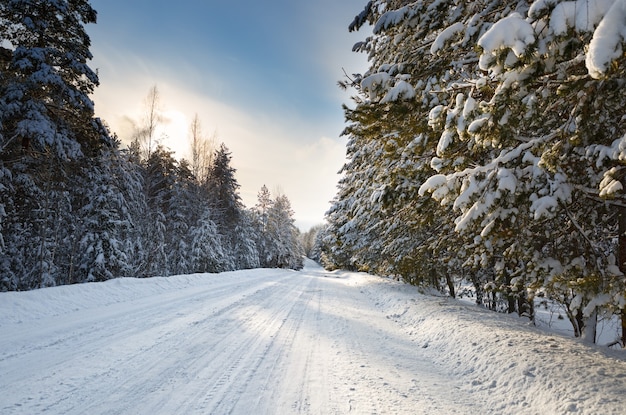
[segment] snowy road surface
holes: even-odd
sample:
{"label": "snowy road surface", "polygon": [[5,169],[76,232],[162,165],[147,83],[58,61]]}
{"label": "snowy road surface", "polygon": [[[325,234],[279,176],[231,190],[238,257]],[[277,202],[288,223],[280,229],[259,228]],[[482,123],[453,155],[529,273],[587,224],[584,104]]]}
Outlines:
{"label": "snowy road surface", "polygon": [[[372,414],[621,413],[626,399],[626,366],[621,355],[611,356],[597,349],[588,350],[572,340],[547,336],[522,326],[518,320],[506,319],[443,299],[420,297],[409,287],[356,273],[329,273],[309,265],[304,271],[266,270],[147,279],[119,279],[103,283],[45,289],[24,293],[0,293],[0,414]],[[519,349],[493,340],[510,332]],[[574,361],[591,368],[573,373],[566,363]],[[451,317],[428,320],[435,309]],[[522,352],[532,346],[538,364]],[[481,332],[493,342],[479,346]],[[555,360],[542,353],[569,354]],[[570,387],[564,384],[579,376],[581,380]],[[456,315],[477,314],[455,322]],[[423,307],[415,307],[416,298],[422,298]],[[459,330],[444,327],[453,321]],[[490,369],[488,361],[494,361],[499,367]],[[476,339],[466,338],[476,330]],[[473,312],[458,312],[465,307]],[[502,383],[498,374],[509,380]]]}

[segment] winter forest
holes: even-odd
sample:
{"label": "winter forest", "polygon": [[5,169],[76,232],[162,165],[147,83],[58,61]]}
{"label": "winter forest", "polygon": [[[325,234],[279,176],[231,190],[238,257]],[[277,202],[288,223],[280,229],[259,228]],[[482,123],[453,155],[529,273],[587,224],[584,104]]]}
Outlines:
{"label": "winter forest", "polygon": [[550,301],[562,308],[577,337],[594,343],[598,321],[622,321],[612,346],[626,345],[626,115],[626,52],[626,0],[476,0],[371,0],[355,17],[348,30],[364,32],[352,51],[368,55],[368,72],[348,76],[338,84],[353,93],[353,103],[344,106],[347,163],[342,167],[337,193],[326,216],[327,223],[300,236],[287,196],[260,189],[255,207],[244,207],[228,149],[204,137],[197,116],[190,127],[191,159],[176,160],[170,150],[158,145],[159,93],[156,85],[147,94],[144,120],[131,137],[117,137],[95,114],[90,95],[98,85],[98,75],[88,65],[91,44],[83,26],[96,23],[96,13],[87,0],[38,2],[15,0],[0,2],[0,291],[21,290],[130,276],[144,277],[265,267],[300,268],[305,252],[329,269],[340,268],[399,278],[426,291],[434,290],[453,297],[472,296],[478,305],[498,312],[515,313],[534,320],[537,305]]}
{"label": "winter forest", "polygon": [[329,223],[322,238],[322,260],[326,267],[353,269],[402,278],[406,282],[459,297],[471,292],[476,302],[489,309],[535,318],[535,305],[548,301],[560,305],[578,337],[594,342],[597,321],[622,318],[622,334],[616,333],[615,346],[626,342],[626,200],[624,196],[626,148],[626,71],[626,0],[461,1],[457,0],[372,0],[349,26],[352,32],[369,26],[371,33],[353,47],[356,52],[366,53],[371,64],[366,74],[347,77],[340,85],[354,90],[354,105],[345,108],[348,163],[344,165],[338,193],[327,216]]}
{"label": "winter forest", "polygon": [[97,13],[86,0],[66,1],[33,1],[13,0],[0,2],[0,291],[23,290],[58,285],[97,281],[126,276],[145,277],[266,267],[302,268],[302,250],[289,199],[283,194],[272,195],[265,186],[258,192],[258,204],[251,208],[243,206],[229,150],[224,144],[217,146],[203,135],[197,116],[190,127],[191,160],[175,160],[172,151],[159,145],[155,131],[160,121],[158,87],[154,86],[146,96],[144,120],[131,137],[125,137],[131,144],[123,147],[121,139],[109,131],[104,121],[94,117],[94,106],[90,95],[98,85],[98,76],[87,64],[91,58],[89,38],[84,25],[96,23]]}

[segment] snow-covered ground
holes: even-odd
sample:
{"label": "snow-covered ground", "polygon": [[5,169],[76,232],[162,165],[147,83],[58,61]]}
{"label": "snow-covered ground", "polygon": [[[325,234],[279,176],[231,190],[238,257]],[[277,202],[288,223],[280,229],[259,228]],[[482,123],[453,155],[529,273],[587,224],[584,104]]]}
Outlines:
{"label": "snow-covered ground", "polygon": [[29,292],[0,294],[0,414],[313,414],[622,414],[626,405],[626,360],[623,352],[585,346],[572,339],[540,331],[518,319],[486,311],[454,300],[418,295],[413,287],[368,275],[344,272],[326,272],[310,262],[304,271],[259,270],[146,279],[119,279],[101,283],[50,288]]}

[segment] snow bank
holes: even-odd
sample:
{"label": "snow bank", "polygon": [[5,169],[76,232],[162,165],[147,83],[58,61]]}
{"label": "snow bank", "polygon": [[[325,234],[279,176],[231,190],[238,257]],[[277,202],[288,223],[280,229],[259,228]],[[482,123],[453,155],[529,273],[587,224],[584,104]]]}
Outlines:
{"label": "snow bank", "polygon": [[367,276],[360,276],[367,281],[362,290],[380,310],[397,323],[412,337],[417,349],[455,375],[466,379],[465,388],[487,407],[492,414],[514,413],[519,414],[621,414],[626,403],[626,358],[622,352],[584,345],[573,339],[545,332],[531,325],[525,320],[488,311],[476,306],[464,304],[456,300],[420,295],[414,287],[386,279]]}
{"label": "snow bank", "polygon": [[[30,320],[57,316],[88,309],[94,309],[132,301],[140,299],[187,289],[195,289],[202,287],[209,289],[218,285],[229,275],[246,274],[246,271],[236,271],[219,274],[196,274],[166,277],[142,278],[122,278],[114,279],[103,282],[61,286],[23,292],[8,292],[0,293],[0,315],[4,317],[0,321],[0,328],[7,324],[19,323],[26,318]],[[276,270],[257,270],[249,277],[265,275]]]}

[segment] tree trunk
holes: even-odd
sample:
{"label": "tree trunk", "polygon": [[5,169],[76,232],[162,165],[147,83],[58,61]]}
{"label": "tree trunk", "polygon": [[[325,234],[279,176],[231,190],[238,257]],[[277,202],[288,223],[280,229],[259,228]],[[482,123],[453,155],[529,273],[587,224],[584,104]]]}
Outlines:
{"label": "tree trunk", "polygon": [[626,309],[622,309],[621,312],[621,330],[622,328],[621,337],[621,342],[622,348],[626,348]]}
{"label": "tree trunk", "polygon": [[[618,206],[618,266],[621,272],[626,276],[626,207]],[[621,309],[621,339],[622,347],[626,347],[626,309]],[[625,180],[623,177],[621,181],[624,186],[626,186]]]}
{"label": "tree trunk", "polygon": [[512,279],[510,274],[508,270],[507,270],[505,265],[505,269],[503,270],[505,281],[505,291],[504,295],[506,296],[507,304],[507,312],[510,314],[514,313],[518,311],[518,314],[521,314],[521,310],[517,310],[516,311],[517,302],[516,295],[513,290],[511,286]]}
{"label": "tree trunk", "polygon": [[534,325],[535,321],[534,310],[534,300],[533,296],[529,296],[526,291],[522,291],[517,297],[517,301],[518,305],[517,304],[518,312],[520,317],[528,317]]}
{"label": "tree trunk", "polygon": [[449,291],[449,293],[452,298],[456,298],[456,294],[455,289],[454,280],[450,275],[449,273],[446,273],[446,281]]}
{"label": "tree trunk", "polygon": [[597,319],[597,308],[594,308],[594,310],[591,314],[586,320],[584,325],[582,329],[581,337],[583,342],[591,344],[595,343],[596,339]]}
{"label": "tree trunk", "polygon": [[571,324],[574,331],[574,337],[580,338],[583,334],[585,322],[582,311],[579,309],[574,312],[570,307],[570,303],[569,301],[564,304],[567,317]]}
{"label": "tree trunk", "polygon": [[471,273],[471,280],[473,284],[475,290],[476,296],[476,304],[480,306],[484,305],[484,294],[482,285],[478,276],[476,272],[474,271],[470,271]]}

